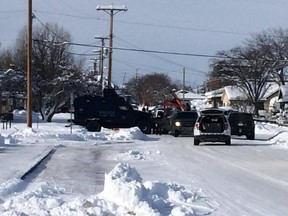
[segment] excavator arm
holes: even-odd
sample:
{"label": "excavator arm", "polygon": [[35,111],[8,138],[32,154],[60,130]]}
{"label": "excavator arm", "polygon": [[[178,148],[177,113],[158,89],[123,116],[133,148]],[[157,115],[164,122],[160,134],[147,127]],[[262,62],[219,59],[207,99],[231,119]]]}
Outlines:
{"label": "excavator arm", "polygon": [[164,103],[164,114],[166,117],[167,111],[167,106],[173,106],[182,111],[186,110],[185,109],[184,105],[181,102],[177,95],[176,95],[175,91],[172,91],[171,94],[173,97],[173,99],[171,100],[165,100]]}

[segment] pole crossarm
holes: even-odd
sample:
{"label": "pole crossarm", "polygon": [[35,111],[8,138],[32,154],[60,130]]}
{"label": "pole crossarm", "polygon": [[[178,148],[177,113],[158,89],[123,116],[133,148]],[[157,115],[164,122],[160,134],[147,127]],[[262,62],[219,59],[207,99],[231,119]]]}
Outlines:
{"label": "pole crossarm", "polygon": [[115,6],[112,4],[108,6],[102,6],[98,5],[96,8],[96,10],[102,10],[108,13],[109,14],[113,13],[114,14],[115,14],[121,11],[127,11],[128,9],[124,6]]}

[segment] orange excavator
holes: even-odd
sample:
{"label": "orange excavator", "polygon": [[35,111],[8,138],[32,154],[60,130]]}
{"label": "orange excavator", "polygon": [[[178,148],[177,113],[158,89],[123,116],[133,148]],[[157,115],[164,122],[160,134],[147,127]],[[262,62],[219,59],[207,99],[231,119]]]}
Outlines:
{"label": "orange excavator", "polygon": [[178,97],[175,92],[177,91],[173,90],[172,89],[171,94],[173,97],[173,99],[168,99],[164,100],[164,115],[167,116],[167,106],[172,106],[177,108],[175,109],[178,109],[182,111],[185,111],[185,106],[183,105]]}
{"label": "orange excavator", "polygon": [[[168,111],[167,107],[176,107],[176,109],[183,111],[185,111],[185,106],[183,105],[178,97],[175,92],[177,91],[173,90],[172,89],[171,94],[172,98],[166,99],[164,101],[163,107],[164,105],[163,112],[164,110],[163,116],[159,117],[155,119],[155,126],[156,124],[155,133],[158,134],[164,134],[169,133],[170,129],[170,115],[173,113],[169,112]],[[170,111],[170,109],[168,110]]]}

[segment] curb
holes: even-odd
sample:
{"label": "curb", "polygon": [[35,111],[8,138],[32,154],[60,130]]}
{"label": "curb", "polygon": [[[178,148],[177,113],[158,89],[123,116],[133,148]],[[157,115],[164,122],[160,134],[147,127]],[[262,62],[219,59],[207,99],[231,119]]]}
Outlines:
{"label": "curb", "polygon": [[25,178],[35,170],[43,161],[51,155],[56,152],[56,149],[52,148],[49,151],[43,155],[43,157],[42,157],[29,169],[21,176],[20,177],[21,180],[25,180]]}

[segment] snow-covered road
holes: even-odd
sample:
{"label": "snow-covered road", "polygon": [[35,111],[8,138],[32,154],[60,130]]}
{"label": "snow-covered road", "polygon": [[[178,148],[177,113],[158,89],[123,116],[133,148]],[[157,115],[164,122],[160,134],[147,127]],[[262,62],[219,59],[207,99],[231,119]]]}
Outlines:
{"label": "snow-covered road", "polygon": [[151,135],[151,141],[120,142],[116,141],[93,146],[89,145],[74,145],[57,147],[55,153],[37,171],[41,171],[36,180],[40,182],[47,182],[58,185],[75,194],[93,195],[102,191],[104,182],[104,173],[108,172],[119,162],[128,162],[138,170],[144,180],[171,182],[176,182],[187,187],[193,186],[192,190],[202,188],[207,196],[218,202],[210,203],[213,208],[218,209],[214,214],[219,216],[228,215],[278,216],[287,214],[288,192],[288,162],[287,151],[272,146],[266,141],[260,140],[250,141],[234,138],[230,147],[222,144],[213,144],[193,146],[193,137],[180,137],[176,138],[168,135],[157,136]]}
{"label": "snow-covered road", "polygon": [[167,143],[161,150],[166,157],[169,158],[167,167],[169,167],[170,172],[177,176],[175,180],[179,181],[178,176],[184,175],[181,173],[186,173],[187,179],[183,182],[178,183],[190,185],[202,188],[220,205],[216,215],[261,215],[278,216],[287,214],[288,192],[288,161],[287,152],[280,149],[274,148],[262,141],[244,141],[243,144],[235,144],[238,140],[232,140],[232,146],[218,145],[208,145],[195,147],[189,138],[183,137],[177,139],[163,136],[161,139],[168,139],[162,143]]}
{"label": "snow-covered road", "polygon": [[[15,122],[12,128],[1,132],[0,141],[1,176],[0,193],[0,214],[6,216],[37,215],[64,215],[94,215],[101,216],[105,215],[174,216],[206,215],[227,216],[286,216],[288,199],[288,128],[264,123],[256,123],[256,140],[246,140],[245,138],[233,137],[231,147],[220,144],[193,145],[194,137],[175,137],[168,135],[143,135],[138,128],[114,130],[104,130],[99,133],[89,133],[83,127],[73,126],[73,133],[66,126],[65,116],[60,115],[54,123],[41,123],[34,129],[28,129],[25,124]],[[25,173],[39,158],[43,153],[53,148],[52,153],[23,180],[15,172]]]}

